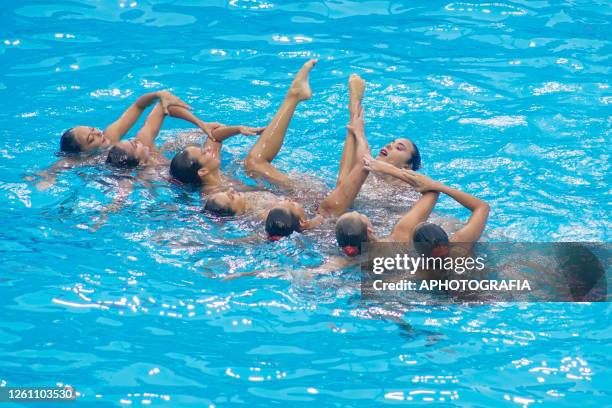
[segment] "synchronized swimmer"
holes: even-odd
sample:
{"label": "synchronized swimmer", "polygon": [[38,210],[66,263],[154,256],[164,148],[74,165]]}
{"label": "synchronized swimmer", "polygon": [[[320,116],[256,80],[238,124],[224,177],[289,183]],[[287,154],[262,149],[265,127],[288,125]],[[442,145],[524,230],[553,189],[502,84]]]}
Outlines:
{"label": "synchronized swimmer", "polygon": [[[102,131],[94,127],[76,126],[64,132],[60,140],[60,149],[64,157],[48,169],[39,173],[38,188],[45,189],[54,183],[59,173],[66,169],[89,164],[106,155],[105,162],[115,169],[136,170],[136,176],[119,186],[119,191],[112,205],[102,210],[102,222],[106,221],[106,213],[119,210],[121,201],[132,191],[134,181],[146,173],[147,168],[169,167],[170,176],[178,183],[195,187],[202,194],[204,212],[218,218],[254,213],[264,221],[265,237],[271,241],[334,223],[337,244],[345,255],[344,265],[361,253],[364,244],[375,242],[401,242],[412,243],[428,256],[454,256],[450,244],[455,242],[472,244],[480,239],[490,211],[487,203],[465,192],[451,188],[417,172],[421,166],[421,155],[415,143],[408,139],[400,138],[387,143],[373,159],[365,132],[363,97],[367,83],[355,73],[349,77],[349,121],[335,187],[321,202],[312,216],[308,216],[299,198],[300,181],[282,172],[272,164],[281,149],[290,123],[298,105],[312,97],[309,76],[317,61],[309,60],[298,71],[275,115],[266,127],[228,126],[215,122],[204,122],[190,112],[191,107],[166,90],[143,95],[114,122]],[[357,211],[348,212],[370,173],[389,186],[407,186],[421,193],[421,197],[396,224],[389,236],[378,238],[369,219]],[[283,195],[264,188],[253,191],[221,171],[222,142],[237,134],[257,136],[257,140],[243,160],[244,170],[249,177],[265,181],[279,188]],[[191,145],[184,148],[169,161],[163,154],[167,147],[157,148],[154,142],[167,115],[190,122],[206,134],[202,145]],[[471,211],[471,216],[463,227],[450,236],[440,226],[427,222],[440,193],[447,195]],[[130,142],[122,139],[147,108],[155,104],[142,127]]]}

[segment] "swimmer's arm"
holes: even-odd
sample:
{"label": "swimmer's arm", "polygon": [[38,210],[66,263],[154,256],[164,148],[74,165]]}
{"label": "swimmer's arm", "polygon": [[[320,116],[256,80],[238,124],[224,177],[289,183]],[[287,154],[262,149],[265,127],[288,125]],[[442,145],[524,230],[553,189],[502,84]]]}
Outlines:
{"label": "swimmer's arm", "polygon": [[[193,124],[203,131],[209,138],[212,137],[213,131],[223,125],[216,122],[205,122],[201,120],[193,114],[187,109],[181,106],[177,106],[173,105],[168,107],[169,116],[176,118],[185,120]],[[176,150],[181,146],[187,144],[189,140],[193,138],[193,133],[187,133],[176,139],[165,143],[158,151],[161,153],[171,150]],[[194,142],[199,142],[199,140]]]}
{"label": "swimmer's arm", "polygon": [[472,195],[462,191],[451,188],[441,183],[434,184],[436,190],[449,196],[472,212],[470,217],[464,227],[454,233],[450,240],[451,242],[462,243],[472,243],[477,241],[481,237],[487,222],[488,217],[490,210],[488,203]]}
{"label": "swimmer's arm", "polygon": [[325,220],[325,218],[321,214],[317,214],[312,218],[308,220],[300,220],[300,227],[301,231],[303,231],[315,228],[322,224]]}
{"label": "swimmer's arm", "polygon": [[159,133],[165,117],[166,116],[160,103],[157,103],[156,105],[148,116],[143,126],[136,135],[135,139],[138,140],[151,149],[154,150],[156,149],[154,143],[155,139]]}
{"label": "swimmer's arm", "polygon": [[127,133],[140,117],[144,110],[158,100],[160,97],[161,92],[151,92],[141,96],[114,122],[105,129],[103,133],[111,142],[111,144],[115,144]]}
{"label": "swimmer's arm", "polygon": [[64,171],[72,168],[83,162],[77,158],[67,157],[59,160],[47,169],[36,172],[34,176],[26,176],[23,178],[27,181],[33,181],[39,179],[35,186],[40,192],[53,186],[55,183],[59,174]]}
{"label": "swimmer's arm", "polygon": [[261,233],[255,233],[244,237],[227,239],[226,242],[232,244],[239,244],[246,243],[261,242],[265,240],[265,235]]}
{"label": "swimmer's arm", "polygon": [[220,125],[212,131],[212,136],[207,138],[204,144],[203,148],[218,159],[220,159],[221,153],[222,142],[230,137],[241,133],[246,134],[257,134],[257,132],[261,132],[265,128],[251,128],[244,126],[228,126]]}
{"label": "swimmer's arm", "polygon": [[391,164],[375,159],[370,156],[364,156],[364,164],[366,168],[375,173],[379,174],[388,175],[398,179],[412,185],[410,178],[406,174],[405,170],[398,168]]}
{"label": "swimmer's arm", "polygon": [[233,280],[244,277],[255,277],[277,275],[283,274],[288,275],[290,274],[297,275],[302,278],[313,278],[316,276],[336,272],[347,267],[352,266],[359,262],[355,260],[337,256],[335,256],[323,264],[316,267],[305,268],[301,270],[294,270],[287,268],[280,268],[245,272],[232,274],[225,277],[225,281]]}
{"label": "swimmer's arm", "polygon": [[451,188],[424,175],[411,170],[401,170],[406,181],[414,187],[419,192],[435,191],[446,194],[472,212],[471,216],[465,226],[455,233],[450,239],[451,242],[460,243],[474,243],[480,238],[485,228],[490,209],[488,204],[484,201],[479,199],[474,196],[462,191]]}
{"label": "swimmer's arm", "polygon": [[90,229],[91,232],[95,232],[103,225],[107,222],[108,218],[108,214],[115,213],[119,211],[124,205],[134,188],[134,183],[132,180],[124,179],[119,181],[118,185],[119,189],[117,193],[114,197],[111,203],[107,205],[102,208],[96,222]]}
{"label": "swimmer's arm", "polygon": [[430,191],[424,193],[422,196],[413,206],[398,222],[393,229],[390,235],[394,241],[403,242],[411,242],[415,227],[420,223],[425,222],[428,218],[436,204],[439,194],[438,192]]}
{"label": "swimmer's arm", "polygon": [[350,258],[339,256],[334,256],[318,267],[306,268],[300,271],[301,273],[300,277],[312,278],[318,275],[329,274],[333,273],[348,267],[358,264],[360,262],[354,258]]}
{"label": "swimmer's arm", "polygon": [[202,130],[208,137],[212,137],[214,131],[219,127],[224,126],[220,123],[214,122],[205,122],[203,121],[193,114],[186,108],[182,106],[177,105],[173,105],[168,107],[168,112],[170,116],[175,118],[182,119],[189,122],[193,124]]}
{"label": "swimmer's arm", "polygon": [[245,135],[257,135],[262,133],[265,129],[265,127],[261,127],[257,128],[240,125],[238,126],[227,126],[221,125],[213,130],[211,137],[217,142],[221,143],[228,138],[232,136],[240,134]]}

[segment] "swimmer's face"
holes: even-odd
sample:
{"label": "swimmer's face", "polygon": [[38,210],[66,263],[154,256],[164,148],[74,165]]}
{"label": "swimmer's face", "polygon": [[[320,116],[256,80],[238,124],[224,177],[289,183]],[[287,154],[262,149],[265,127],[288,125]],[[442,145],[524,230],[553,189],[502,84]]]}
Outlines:
{"label": "swimmer's face", "polygon": [[189,153],[189,157],[198,162],[199,162],[202,167],[210,172],[211,171],[217,171],[220,167],[220,160],[217,154],[209,148],[201,148],[197,146],[189,146],[184,150]]}
{"label": "swimmer's face", "polygon": [[72,129],[73,133],[77,142],[80,146],[82,151],[89,151],[94,149],[108,147],[111,141],[106,138],[101,130],[93,127],[83,126],[77,126]]}
{"label": "swimmer's face", "polygon": [[133,140],[129,141],[123,141],[118,143],[117,146],[123,150],[130,155],[136,158],[140,164],[145,163],[149,159],[150,155],[150,149],[141,142],[137,140]]}
{"label": "swimmer's face", "polygon": [[244,213],[246,209],[246,200],[244,194],[231,189],[225,192],[221,192],[214,194],[209,198],[217,204],[222,207],[230,209],[234,214],[238,215]]}
{"label": "swimmer's face", "polygon": [[414,153],[414,145],[410,140],[403,138],[399,138],[387,144],[379,153],[376,158],[377,159],[391,164],[399,168],[411,168],[410,162]]}
{"label": "swimmer's face", "polygon": [[305,211],[302,205],[294,201],[288,200],[280,200],[274,208],[279,208],[283,209],[287,211],[300,220],[305,220],[306,216]]}

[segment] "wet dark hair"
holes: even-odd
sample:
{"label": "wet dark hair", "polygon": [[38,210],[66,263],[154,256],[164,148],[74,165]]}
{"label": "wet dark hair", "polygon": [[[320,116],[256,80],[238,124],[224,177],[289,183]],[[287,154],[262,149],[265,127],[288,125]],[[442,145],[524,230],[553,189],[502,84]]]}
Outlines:
{"label": "wet dark hair", "polygon": [[60,140],[60,151],[66,153],[78,153],[82,151],[81,145],[79,143],[76,138],[76,136],[73,131],[74,128],[70,128],[63,133]]}
{"label": "wet dark hair", "polygon": [[607,286],[606,269],[602,263],[600,258],[583,243],[561,242],[553,244],[555,257],[558,263],[557,270],[567,281],[573,301],[583,302],[606,301],[607,297]]}
{"label": "wet dark hair", "polygon": [[413,148],[413,152],[409,160],[408,160],[406,164],[411,164],[411,167],[413,171],[415,171],[421,168],[422,163],[421,162],[421,156],[419,150],[417,146],[414,142],[411,141]]}
{"label": "wet dark hair", "polygon": [[136,167],[139,163],[138,159],[133,155],[129,153],[121,148],[117,146],[113,146],[110,150],[106,159],[106,163],[118,167],[125,167],[129,168]]}
{"label": "wet dark hair", "polygon": [[299,224],[299,219],[292,213],[282,208],[275,208],[270,210],[266,219],[265,228],[266,233],[270,236],[278,236],[283,237],[291,235],[295,231],[300,231]]}
{"label": "wet dark hair", "polygon": [[180,181],[187,184],[201,185],[201,180],[197,172],[202,168],[201,163],[191,157],[186,149],[185,149],[173,157],[170,166],[170,172],[171,176]]}
{"label": "wet dark hair", "polygon": [[359,251],[356,253],[361,253],[361,244],[369,241],[368,240],[367,225],[362,220],[355,217],[343,217],[337,221],[335,229],[336,241],[341,248],[354,247]]}
{"label": "wet dark hair", "polygon": [[204,211],[212,214],[216,216],[221,217],[232,216],[236,214],[230,207],[219,204],[215,199],[212,198],[207,200],[204,207]]}
{"label": "wet dark hair", "polygon": [[446,232],[438,225],[430,223],[426,223],[419,226],[414,232],[413,238],[414,246],[418,253],[426,256],[430,256],[435,248],[449,246],[449,238]]}

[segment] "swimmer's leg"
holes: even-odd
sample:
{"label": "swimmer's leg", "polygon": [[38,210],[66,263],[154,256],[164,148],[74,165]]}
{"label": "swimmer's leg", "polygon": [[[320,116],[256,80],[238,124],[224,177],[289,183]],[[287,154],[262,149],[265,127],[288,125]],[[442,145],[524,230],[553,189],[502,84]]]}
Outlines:
{"label": "swimmer's leg", "polygon": [[[355,73],[349,77],[349,118],[351,122],[358,113],[359,113],[365,89],[365,81]],[[337,179],[336,186],[341,180],[345,179],[354,165],[356,160],[361,160],[355,157],[355,139],[351,132],[347,130],[343,151],[342,153],[340,167]]]}
{"label": "swimmer's leg", "polygon": [[363,117],[363,107],[360,111],[351,121],[350,132],[354,140],[355,145],[353,161],[353,166],[348,173],[339,178],[338,183],[335,188],[321,203],[318,210],[319,214],[325,217],[338,216],[344,213],[347,209],[351,207],[355,198],[359,192],[369,173],[365,167],[363,157],[370,154],[370,148],[365,135]]}
{"label": "swimmer's leg", "polygon": [[309,99],[312,94],[309,83],[308,77],[317,60],[312,59],[304,64],[296,75],[282,104],[245,159],[244,165],[247,172],[254,177],[262,177],[275,184],[283,184],[289,181],[287,176],[275,168],[271,163],[281,149],[287,129],[297,106],[301,101]]}

